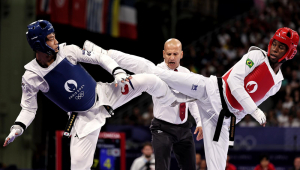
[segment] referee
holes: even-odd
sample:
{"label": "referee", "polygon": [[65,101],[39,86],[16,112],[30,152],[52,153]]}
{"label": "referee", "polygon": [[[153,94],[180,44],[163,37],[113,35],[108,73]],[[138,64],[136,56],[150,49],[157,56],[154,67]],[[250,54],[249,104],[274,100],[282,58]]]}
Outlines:
{"label": "referee", "polygon": [[[170,168],[171,151],[173,151],[178,163],[179,168],[182,170],[196,170],[195,151],[195,145],[193,140],[193,136],[190,129],[193,124],[187,121],[188,115],[188,107],[197,124],[197,127],[194,134],[198,133],[197,140],[203,139],[201,120],[199,111],[197,106],[195,102],[187,103],[182,103],[174,107],[162,107],[155,97],[152,97],[154,105],[154,118],[151,123],[150,127],[152,135],[152,143],[155,155],[155,166],[156,170],[169,170]],[[180,41],[176,39],[170,39],[165,42],[164,46],[163,55],[164,61],[156,66],[168,70],[172,70],[180,72],[191,73],[187,68],[180,66],[180,61],[183,56],[182,45]],[[177,91],[173,90],[174,92],[178,93]]]}

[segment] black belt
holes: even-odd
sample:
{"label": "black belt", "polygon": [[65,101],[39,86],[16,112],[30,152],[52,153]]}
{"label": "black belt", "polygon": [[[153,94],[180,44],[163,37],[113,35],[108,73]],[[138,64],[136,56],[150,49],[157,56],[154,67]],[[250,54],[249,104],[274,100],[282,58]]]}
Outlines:
{"label": "black belt", "polygon": [[73,125],[78,114],[77,112],[72,112],[70,117],[65,128],[63,135],[63,137],[70,137],[70,133],[72,129]]}
{"label": "black belt", "polygon": [[[76,118],[78,114],[77,112],[72,112],[70,117],[65,128],[63,135],[63,137],[70,137],[70,134]],[[103,105],[103,106],[111,116],[114,115],[114,112],[111,106],[105,105]],[[99,99],[98,95],[97,94],[96,97],[96,103]]]}
{"label": "black belt", "polygon": [[219,115],[217,125],[215,131],[214,138],[213,136],[213,141],[214,141],[218,142],[220,135],[224,119],[225,115],[227,117],[231,117],[230,127],[229,138],[229,147],[231,148],[233,147],[234,139],[235,129],[236,119],[235,115],[230,112],[225,101],[225,99],[223,93],[223,89],[222,84],[223,86],[222,78],[217,78],[218,82],[218,86],[221,100],[222,108],[222,109]]}

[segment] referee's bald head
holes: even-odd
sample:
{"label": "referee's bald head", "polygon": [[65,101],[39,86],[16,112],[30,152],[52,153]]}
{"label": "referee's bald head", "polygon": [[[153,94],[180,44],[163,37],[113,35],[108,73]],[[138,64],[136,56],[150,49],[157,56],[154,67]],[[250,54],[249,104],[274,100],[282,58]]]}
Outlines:
{"label": "referee's bald head", "polygon": [[164,45],[164,49],[165,49],[171,46],[175,47],[179,47],[181,51],[182,49],[182,45],[180,41],[178,39],[174,38],[171,38],[167,40]]}

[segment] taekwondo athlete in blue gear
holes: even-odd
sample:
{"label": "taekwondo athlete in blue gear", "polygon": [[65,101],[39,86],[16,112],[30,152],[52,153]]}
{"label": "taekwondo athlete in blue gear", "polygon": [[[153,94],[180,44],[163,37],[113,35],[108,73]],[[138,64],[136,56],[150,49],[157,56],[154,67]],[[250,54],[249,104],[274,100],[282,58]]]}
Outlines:
{"label": "taekwondo athlete in blue gear", "polygon": [[[175,103],[186,102],[187,97],[183,95],[180,96],[172,92],[164,82],[160,80],[157,76],[148,74],[128,76],[124,70],[120,68],[116,62],[107,55],[83,50],[75,45],[58,44],[55,35],[53,26],[50,22],[43,20],[39,20],[28,25],[27,40],[30,46],[36,53],[36,58],[24,66],[26,70],[22,78],[22,94],[21,105],[22,109],[4,143],[4,147],[13,142],[15,138],[21,135],[31,123],[35,116],[37,108],[37,94],[40,90],[47,97],[61,108],[67,112],[76,112],[79,116],[69,119],[75,124],[71,132],[70,130],[71,138],[70,148],[71,158],[71,170],[87,170],[92,166],[94,154],[99,134],[101,127],[105,124],[106,118],[111,116],[105,108],[107,106],[115,109],[141,94],[142,92],[146,92],[153,96],[157,97],[163,105],[168,106]],[[96,82],[78,62],[83,62],[93,64],[98,64],[110,73],[114,75],[115,79],[114,83],[108,83]]]}

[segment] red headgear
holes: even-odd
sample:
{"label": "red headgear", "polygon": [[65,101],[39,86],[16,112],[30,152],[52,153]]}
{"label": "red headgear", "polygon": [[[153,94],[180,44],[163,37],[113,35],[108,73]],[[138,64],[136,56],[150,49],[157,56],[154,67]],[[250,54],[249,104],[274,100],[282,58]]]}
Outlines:
{"label": "red headgear", "polygon": [[297,47],[299,40],[299,36],[297,32],[289,28],[285,27],[277,30],[274,35],[271,39],[268,46],[268,56],[270,56],[270,51],[272,44],[275,38],[278,41],[287,45],[288,49],[286,53],[283,57],[278,60],[278,62],[283,62],[287,60],[289,60],[293,58],[297,52]]}

